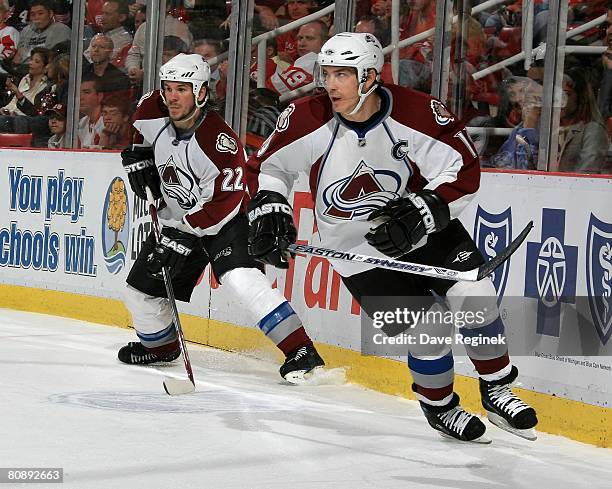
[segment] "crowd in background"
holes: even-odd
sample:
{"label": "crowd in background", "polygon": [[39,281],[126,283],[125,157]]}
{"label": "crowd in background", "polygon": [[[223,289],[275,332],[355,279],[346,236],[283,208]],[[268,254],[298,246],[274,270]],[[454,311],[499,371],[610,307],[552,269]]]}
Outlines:
{"label": "crowd in background", "polygon": [[[450,67],[447,106],[469,126],[484,129],[473,136],[484,167],[537,169],[542,99],[546,32],[549,11],[547,0],[535,0],[532,45],[539,46],[527,71],[522,62],[512,64],[481,77],[478,72],[521,51],[522,0],[510,0],[474,16],[467,14],[462,32],[457,21],[452,22]],[[32,147],[64,148],[73,8],[70,0],[0,0],[0,85],[5,87],[0,96],[0,133],[32,134]],[[131,117],[142,91],[147,13],[144,0],[89,0],[85,1],[84,56],[80,94],[79,147],[93,149],[121,149],[128,143]],[[562,96],[554,101],[559,108],[559,147],[554,169],[567,172],[612,173],[609,145],[612,121],[612,5],[599,1],[570,0],[568,23],[570,29],[606,13],[607,23],[567,40],[568,44],[610,46],[605,55],[579,54],[566,56]],[[287,102],[281,102],[312,88],[316,55],[325,41],[335,33],[333,14],[328,14],[267,41],[264,78],[258,81],[257,46],[252,47],[247,144],[250,151],[255,150],[274,129],[276,119]],[[218,110],[223,111],[226,96],[231,3],[224,0],[167,0],[163,49],[163,62],[180,53],[197,53],[208,59],[221,58],[213,67],[209,87]],[[397,83],[425,92],[431,91],[436,9],[435,0],[400,0],[400,41],[428,31],[422,39],[401,48]],[[255,0],[253,37],[302,18],[334,2],[324,0]],[[354,31],[375,34],[384,46],[390,44],[392,0],[359,0],[356,5]],[[393,81],[390,57],[383,66],[382,81],[388,83]],[[453,11],[457,15],[465,4],[460,0],[454,0]],[[505,128],[495,135],[485,128]]]}

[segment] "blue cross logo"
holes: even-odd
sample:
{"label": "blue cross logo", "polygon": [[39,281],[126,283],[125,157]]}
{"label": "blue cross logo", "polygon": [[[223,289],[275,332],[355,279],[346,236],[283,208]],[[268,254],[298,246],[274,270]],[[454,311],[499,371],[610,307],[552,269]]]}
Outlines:
{"label": "blue cross logo", "polygon": [[536,333],[544,335],[559,337],[561,303],[575,303],[578,247],[564,244],[565,226],[565,210],[544,208],[542,212],[541,242],[528,242],[525,284],[525,297],[538,299],[537,324]]}

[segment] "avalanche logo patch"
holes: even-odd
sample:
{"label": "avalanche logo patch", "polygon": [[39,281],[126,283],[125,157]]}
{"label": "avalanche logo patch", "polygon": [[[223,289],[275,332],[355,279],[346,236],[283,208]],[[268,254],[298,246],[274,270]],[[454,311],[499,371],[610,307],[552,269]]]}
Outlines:
{"label": "avalanche logo patch", "polygon": [[436,100],[433,100],[429,103],[436,121],[439,125],[446,125],[455,120],[455,118],[441,102]]}
{"label": "avalanche logo patch", "polygon": [[587,238],[587,285],[589,304],[593,321],[596,327],[599,336],[603,344],[606,344],[612,334],[612,224],[601,221],[591,214]]}
{"label": "avalanche logo patch", "polygon": [[333,183],[323,190],[322,197],[326,209],[323,214],[337,219],[348,220],[369,215],[373,211],[382,207],[390,200],[398,198],[401,182],[399,174],[389,170],[376,170],[370,167],[362,160],[352,174]]}
{"label": "avalanche logo patch", "polygon": [[289,126],[289,119],[291,115],[295,110],[295,104],[290,104],[280,115],[277,120],[276,131],[281,132],[285,131]]}
{"label": "avalanche logo patch", "polygon": [[177,166],[174,161],[171,155],[167,162],[158,169],[161,177],[163,190],[170,198],[174,199],[181,208],[187,210],[192,209],[197,202],[198,198],[192,191],[195,186],[195,182],[192,176]]}
{"label": "avalanche logo patch", "polygon": [[216,149],[220,152],[228,152],[235,155],[238,151],[238,146],[236,140],[225,133],[221,133],[217,136],[216,145]]}

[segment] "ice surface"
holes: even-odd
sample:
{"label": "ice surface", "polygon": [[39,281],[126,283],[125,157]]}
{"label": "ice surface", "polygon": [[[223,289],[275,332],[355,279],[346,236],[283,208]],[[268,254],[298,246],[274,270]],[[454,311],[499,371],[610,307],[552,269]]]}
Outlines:
{"label": "ice surface", "polygon": [[[132,367],[120,364],[115,353],[125,342],[136,339],[132,331],[37,314],[0,310],[0,467],[64,467],[65,483],[48,487],[90,489],[164,488],[233,489],[350,489],[437,488],[476,489],[612,488],[612,450],[600,449],[543,433],[537,442],[524,441],[489,425],[488,432],[494,444],[486,446],[461,444],[441,438],[427,426],[417,403],[338,383],[337,371],[324,381],[302,386],[286,385],[277,374],[278,365],[241,355],[189,345],[197,386],[195,393],[177,397],[166,396],[162,384],[164,376],[184,376],[181,359],[166,367]],[[2,488],[32,486],[2,484]]]}

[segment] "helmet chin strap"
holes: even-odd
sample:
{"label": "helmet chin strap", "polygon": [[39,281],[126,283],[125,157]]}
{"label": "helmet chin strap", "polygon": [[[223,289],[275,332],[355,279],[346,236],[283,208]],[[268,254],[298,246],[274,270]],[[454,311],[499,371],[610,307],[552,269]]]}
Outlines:
{"label": "helmet chin strap", "polygon": [[358,89],[359,96],[359,100],[355,107],[348,115],[355,115],[359,111],[366,99],[377,87],[378,83],[374,82],[372,86],[366,93],[362,93],[363,89],[365,85],[365,82],[361,82]]}
{"label": "helmet chin strap", "polygon": [[195,117],[196,113],[201,107],[196,104],[190,114],[181,119],[177,121],[173,121],[173,122],[177,123],[182,123],[187,121]]}

